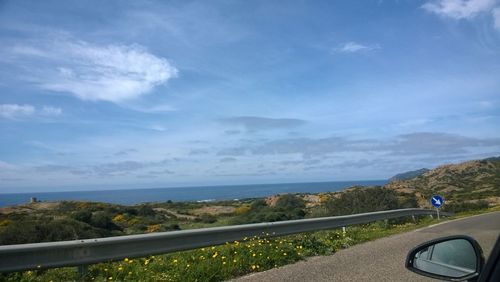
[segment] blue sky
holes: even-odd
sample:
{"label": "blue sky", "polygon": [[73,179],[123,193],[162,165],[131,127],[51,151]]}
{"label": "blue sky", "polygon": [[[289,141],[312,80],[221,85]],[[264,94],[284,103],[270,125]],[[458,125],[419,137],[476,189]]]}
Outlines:
{"label": "blue sky", "polygon": [[46,191],[314,181],[385,179],[399,172],[500,154],[500,0],[433,0],[429,1],[0,1],[0,192]]}

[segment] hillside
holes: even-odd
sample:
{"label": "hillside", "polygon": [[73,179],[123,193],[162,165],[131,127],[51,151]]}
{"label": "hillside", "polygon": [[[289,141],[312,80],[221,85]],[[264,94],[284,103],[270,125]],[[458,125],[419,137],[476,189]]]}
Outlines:
{"label": "hillside", "polygon": [[389,181],[402,180],[406,180],[411,179],[415,177],[419,176],[429,171],[431,171],[430,170],[426,168],[421,168],[423,169],[413,170],[415,171],[410,171],[398,174],[389,179]]}
{"label": "hillside", "polygon": [[432,194],[438,194],[443,196],[448,204],[462,202],[475,202],[479,200],[485,200],[491,204],[500,204],[500,158],[488,158],[490,159],[468,161],[464,163],[443,165],[410,179],[404,180],[394,180],[383,187],[393,190],[400,195],[409,194],[414,194],[420,206],[425,207],[430,207],[429,200]]}

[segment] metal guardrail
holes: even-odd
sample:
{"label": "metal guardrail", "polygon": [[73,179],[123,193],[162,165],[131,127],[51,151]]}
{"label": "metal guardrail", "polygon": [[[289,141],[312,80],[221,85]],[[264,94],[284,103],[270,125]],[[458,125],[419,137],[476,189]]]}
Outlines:
{"label": "metal guardrail", "polygon": [[275,222],[239,225],[188,230],[112,237],[81,240],[42,243],[10,245],[0,246],[0,272],[6,272],[74,266],[83,266],[96,263],[120,260],[126,258],[141,257],[222,244],[239,240],[245,237],[249,237],[266,235],[272,237],[304,232],[330,229],[394,218],[424,215],[436,215],[436,210],[418,209],[401,209],[342,216],[316,218]]}

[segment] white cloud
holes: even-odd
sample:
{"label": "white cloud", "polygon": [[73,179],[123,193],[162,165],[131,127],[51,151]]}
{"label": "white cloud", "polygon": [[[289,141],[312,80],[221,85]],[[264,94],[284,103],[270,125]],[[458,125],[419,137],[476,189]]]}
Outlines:
{"label": "white cloud", "polygon": [[334,52],[347,53],[352,53],[368,51],[372,51],[377,49],[381,49],[379,45],[364,45],[359,43],[353,42],[345,42],[347,43],[340,44],[338,47],[334,48]]}
{"label": "white cloud", "polygon": [[60,108],[49,106],[44,106],[41,111],[43,115],[52,116],[57,116],[61,114],[62,114],[62,109]]}
{"label": "white cloud", "polygon": [[164,113],[177,111],[177,108],[167,104],[163,104],[161,105],[157,105],[149,107],[145,106],[129,105],[127,105],[128,107],[136,111],[147,113]]}
{"label": "white cloud", "polygon": [[[54,91],[70,93],[83,100],[96,101],[108,101],[116,103],[139,97],[151,91],[154,87],[164,83],[176,76],[178,71],[164,58],[158,57],[146,51],[142,46],[136,45],[127,46],[123,45],[95,45],[82,41],[59,40],[54,42],[39,42],[35,45],[15,46],[10,49],[11,54],[22,59],[29,59],[28,63],[32,63],[38,71],[35,81],[41,88]],[[42,64],[36,64],[36,59],[42,60]]]}
{"label": "white cloud", "polygon": [[62,114],[62,109],[57,107],[49,106],[43,106],[40,110],[31,105],[26,104],[22,105],[16,104],[0,104],[0,117],[10,119],[14,119],[26,117],[36,115],[36,114],[44,116],[57,116]]}
{"label": "white cloud", "polygon": [[32,115],[36,112],[34,107],[30,105],[8,104],[0,104],[0,117],[6,118],[13,119],[20,117],[24,117]]}
{"label": "white cloud", "polygon": [[449,17],[457,19],[471,19],[477,16],[478,14],[491,11],[496,4],[497,0],[439,0],[437,1],[430,1],[421,6],[421,7],[430,12],[437,14],[441,16]]}
{"label": "white cloud", "polygon": [[498,8],[493,9],[492,14],[493,14],[494,26],[499,32],[500,30],[500,7],[496,7]]}
{"label": "white cloud", "polygon": [[166,128],[160,125],[153,125],[148,128],[155,131],[159,131],[162,132],[167,130]]}

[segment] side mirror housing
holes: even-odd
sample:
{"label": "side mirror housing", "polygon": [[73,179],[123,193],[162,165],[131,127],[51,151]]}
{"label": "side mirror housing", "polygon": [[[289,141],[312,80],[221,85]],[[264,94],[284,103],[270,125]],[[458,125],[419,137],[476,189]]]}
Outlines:
{"label": "side mirror housing", "polygon": [[452,281],[472,281],[477,279],[484,265],[484,257],[482,249],[476,240],[468,236],[450,236],[429,241],[418,246],[411,250],[408,254],[405,265],[407,269],[421,275],[443,280]]}

